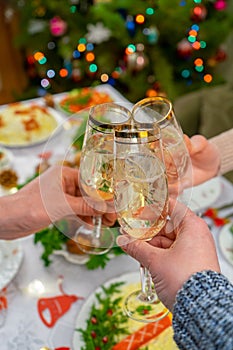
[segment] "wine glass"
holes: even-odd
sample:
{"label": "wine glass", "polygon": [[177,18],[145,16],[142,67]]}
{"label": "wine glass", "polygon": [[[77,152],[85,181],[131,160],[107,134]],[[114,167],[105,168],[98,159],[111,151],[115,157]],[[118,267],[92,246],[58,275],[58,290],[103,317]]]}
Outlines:
{"label": "wine glass", "polygon": [[[192,178],[191,173],[191,163],[188,151],[185,144],[183,132],[179,123],[176,118],[171,101],[164,97],[157,96],[144,99],[135,104],[132,110],[133,119],[137,122],[157,122],[161,130],[162,141],[164,149],[164,156],[169,187],[173,190],[176,189],[175,194],[181,194],[183,189],[179,187],[180,181],[186,177]],[[172,195],[175,193],[169,193]]]}
{"label": "wine glass", "polygon": [[[131,115],[128,109],[115,103],[107,103],[94,106],[90,109],[85,132],[80,163],[80,188],[87,199],[89,205],[92,205],[92,200],[103,200],[107,202],[113,202],[113,164],[114,160],[113,153],[113,149],[114,129],[120,128],[122,124],[126,123],[130,120]],[[98,215],[93,218],[93,229],[88,229],[84,226],[80,227],[76,233],[75,240],[78,244],[81,250],[89,254],[103,254],[110,250],[114,243],[114,236],[110,228],[102,227],[102,216]]]}
{"label": "wine glass", "polygon": [[[148,241],[158,234],[165,224],[167,220],[168,212],[168,197],[167,178],[163,161],[163,153],[161,144],[159,127],[152,123],[127,126],[122,130],[115,130],[115,135],[114,142],[115,148],[114,152],[115,156],[114,169],[114,200],[119,224],[124,231],[133,238]],[[147,322],[154,322],[166,316],[168,312],[164,305],[160,302],[154,289],[151,277],[149,271],[145,268],[140,266],[141,278],[141,290],[137,290],[126,297],[124,307],[126,314],[131,318],[138,321]]]}

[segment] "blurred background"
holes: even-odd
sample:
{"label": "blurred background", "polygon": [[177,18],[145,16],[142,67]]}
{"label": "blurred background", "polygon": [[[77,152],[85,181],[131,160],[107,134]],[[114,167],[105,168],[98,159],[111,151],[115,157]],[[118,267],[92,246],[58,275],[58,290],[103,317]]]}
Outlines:
{"label": "blurred background", "polygon": [[232,1],[227,0],[141,0],[9,0],[0,0],[1,5],[0,36],[1,47],[0,74],[1,104],[24,98],[30,98],[46,94],[66,91],[77,87],[97,85],[101,83],[107,83],[112,85],[133,102],[150,95],[166,94],[173,100],[185,93],[219,84],[225,82],[228,74],[223,70],[229,65],[229,48],[227,43],[233,24]]}
{"label": "blurred background", "polygon": [[55,0],[0,0],[0,41],[1,45],[0,66],[0,104],[68,91],[75,88],[109,83],[129,100],[135,102],[147,96],[165,95],[172,100],[178,118],[187,134],[192,135],[198,132],[211,137],[233,126],[233,32],[233,0]]}

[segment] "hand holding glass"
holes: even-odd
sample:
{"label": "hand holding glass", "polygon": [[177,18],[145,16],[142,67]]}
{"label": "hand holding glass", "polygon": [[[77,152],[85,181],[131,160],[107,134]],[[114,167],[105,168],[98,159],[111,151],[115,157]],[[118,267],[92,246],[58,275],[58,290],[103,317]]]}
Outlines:
{"label": "hand holding glass", "polygon": [[[168,205],[168,198],[167,179],[163,162],[162,146],[161,145],[159,128],[154,124],[130,126],[121,131],[115,131],[115,155],[114,178],[114,188],[115,206],[117,213],[119,223],[124,231],[133,238],[145,240],[150,240],[160,231],[165,224],[167,219]],[[136,320],[146,322],[153,322],[162,318],[167,315],[168,311],[159,300],[153,288],[150,273],[143,267],[141,267],[141,275],[142,289],[134,292],[126,298],[125,306],[125,310],[128,316]]]}
{"label": "hand holding glass", "polygon": [[[91,108],[88,119],[84,139],[80,164],[80,186],[86,196],[92,199],[96,200],[113,201],[113,165],[114,161],[113,152],[114,129],[120,128],[122,124],[127,123],[130,117],[130,112],[125,108],[114,103],[98,104]],[[101,214],[94,218],[94,229],[90,232],[82,227],[76,232],[76,240],[82,250],[89,254],[104,254],[114,245],[114,237],[110,229],[103,228]]]}
{"label": "hand holding glass", "polygon": [[185,176],[192,176],[187,172],[191,171],[191,166],[189,154],[185,144],[183,132],[175,116],[171,102],[166,97],[153,97],[149,98],[146,98],[135,104],[132,111],[133,117],[136,123],[149,122],[155,122],[160,126],[162,141],[164,149],[164,156],[168,181],[169,185],[179,182]]}

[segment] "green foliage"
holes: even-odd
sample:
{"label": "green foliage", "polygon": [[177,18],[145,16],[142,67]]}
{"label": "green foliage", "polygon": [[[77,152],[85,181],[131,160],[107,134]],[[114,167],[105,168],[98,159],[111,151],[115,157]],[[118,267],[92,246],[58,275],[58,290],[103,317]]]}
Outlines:
{"label": "green foliage", "polygon": [[[49,266],[52,262],[50,258],[54,250],[61,250],[64,244],[68,239],[56,226],[51,225],[51,226],[42,230],[38,232],[34,235],[34,243],[36,244],[40,242],[42,245],[44,249],[43,254],[42,252],[41,258],[43,261],[45,266]],[[66,224],[64,221],[64,225]]]}
{"label": "green foliage", "polygon": [[[214,66],[210,63],[210,59],[215,59],[218,49],[232,28],[233,20],[232,11],[225,9],[218,11],[214,8],[215,0],[202,0],[201,5],[206,13],[203,18],[194,19],[192,15],[193,9],[199,4],[192,0],[183,1],[183,6],[181,0],[122,0],[98,1],[80,0],[75,5],[72,1],[62,0],[51,0],[25,1],[23,5],[19,1],[13,0],[21,15],[21,30],[17,39],[17,44],[24,48],[28,55],[40,50],[45,56],[48,62],[41,64],[35,62],[34,68],[37,73],[37,79],[33,77],[31,85],[35,82],[39,85],[40,79],[47,78],[46,73],[48,69],[53,69],[56,73],[55,77],[51,79],[48,91],[53,93],[72,89],[76,87],[93,86],[101,83],[101,74],[106,73],[110,78],[117,69],[119,76],[111,81],[117,89],[133,102],[145,97],[148,89],[153,89],[164,92],[172,99],[185,92],[207,86],[203,79],[205,73],[214,74],[213,84],[218,83],[221,79],[214,70]],[[108,39],[99,42],[95,42],[93,51],[98,69],[96,73],[90,73],[89,67],[90,63],[85,58],[86,51],[78,58],[74,58],[73,53],[80,39],[86,38],[89,30],[87,25],[101,23],[112,33]],[[190,56],[184,57],[177,52],[177,46],[180,41],[188,37],[188,32],[193,24],[199,24],[198,41],[206,41],[206,48],[192,51]],[[137,64],[136,59],[140,53],[137,48],[134,61],[131,65],[125,51],[129,44],[137,45],[142,43],[145,47],[141,52],[145,60],[145,64],[141,67]],[[55,36],[51,33],[49,20],[59,16],[67,25],[67,30],[62,34]],[[196,57],[201,57],[204,62],[204,69],[200,74],[195,70],[194,61]],[[146,30],[157,30],[158,38],[154,41],[143,31]],[[59,69],[69,66],[69,74],[67,78],[60,78]],[[143,14],[146,21],[142,24],[136,23],[135,18],[136,14]],[[182,78],[181,71],[187,68],[191,74],[190,79]],[[128,25],[129,17],[135,26],[135,31],[130,31]],[[80,76],[76,79],[73,74],[76,68],[80,71]],[[53,42],[55,45],[54,49],[48,49],[48,42]],[[155,12],[149,15],[145,10],[152,8]],[[41,29],[35,30],[37,23],[42,23]]]}
{"label": "green foliage", "polygon": [[[40,243],[43,247],[43,251],[41,257],[41,259],[47,268],[52,262],[51,257],[54,251],[57,250],[65,249],[64,244],[69,238],[61,232],[68,232],[66,227],[67,223],[65,220],[59,222],[59,227],[52,225],[36,233],[34,237],[34,243],[36,244]],[[96,256],[97,255],[90,255],[88,260],[86,264],[87,269],[92,270],[99,268],[105,269],[104,268],[112,257],[124,254],[123,250],[117,246],[111,249],[110,251],[105,254]],[[112,230],[113,234],[117,235],[118,229],[113,227]]]}
{"label": "green foliage", "polygon": [[102,287],[102,292],[95,295],[97,301],[93,304],[91,308],[89,317],[86,323],[86,329],[76,329],[76,331],[80,332],[85,346],[80,349],[83,350],[100,349],[110,350],[116,344],[119,339],[119,336],[126,335],[128,334],[127,327],[127,317],[119,306],[120,300],[121,302],[123,296],[119,295],[121,291],[120,287],[125,283],[122,282],[121,282],[111,284],[109,287]]}

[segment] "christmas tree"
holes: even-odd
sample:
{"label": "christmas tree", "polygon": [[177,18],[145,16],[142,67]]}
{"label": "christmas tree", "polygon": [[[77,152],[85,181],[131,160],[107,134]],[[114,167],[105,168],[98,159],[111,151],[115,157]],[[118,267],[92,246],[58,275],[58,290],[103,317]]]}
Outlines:
{"label": "christmas tree", "polygon": [[221,45],[232,27],[232,17],[227,5],[227,0],[79,0],[48,0],[20,1],[12,0],[15,7],[19,11],[21,20],[20,32],[17,38],[17,45],[25,50],[26,70],[30,79],[30,88],[34,87],[37,95],[60,92],[83,86],[94,86],[103,83],[111,84],[133,102],[145,97],[163,93],[168,95],[172,99],[186,92],[221,82],[221,78],[215,72],[215,66],[224,60],[226,55]]}

